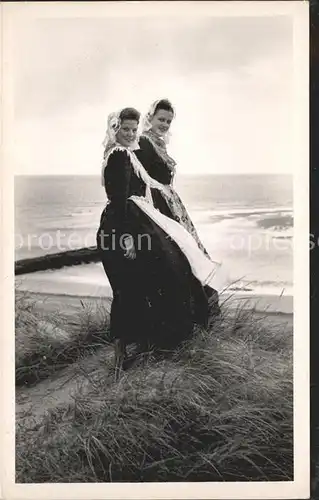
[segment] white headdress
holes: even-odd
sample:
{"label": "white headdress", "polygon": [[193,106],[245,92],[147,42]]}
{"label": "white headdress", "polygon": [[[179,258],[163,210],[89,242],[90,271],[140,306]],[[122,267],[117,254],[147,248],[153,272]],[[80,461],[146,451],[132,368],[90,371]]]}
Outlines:
{"label": "white headdress", "polygon": [[104,149],[103,159],[101,169],[102,169],[101,176],[101,181],[104,186],[104,170],[106,166],[109,154],[114,148],[125,149],[132,151],[139,149],[138,138],[128,147],[121,146],[117,140],[117,134],[120,129],[121,125],[121,121],[120,117],[121,109],[120,111],[109,113],[107,121],[107,128],[106,132],[105,137],[102,144]]}
{"label": "white headdress", "polygon": [[[109,149],[114,145],[117,144],[117,140],[116,136],[121,126],[121,122],[120,117],[121,110],[119,111],[110,113],[107,120],[107,128],[104,140],[103,140],[102,144],[104,147],[104,154],[106,154]],[[138,139],[136,139],[129,147],[129,149],[134,150],[139,148]]]}
{"label": "white headdress", "polygon": [[[142,129],[142,133],[147,132],[152,128],[152,126],[151,121],[154,116],[157,105],[164,99],[160,99],[153,102],[153,103],[147,113],[145,114],[143,118]],[[171,136],[171,134],[168,130],[168,132],[162,136],[167,145]],[[175,118],[175,111],[173,111],[174,116]]]}
{"label": "white headdress", "polygon": [[105,151],[106,151],[113,145],[117,142],[116,139],[116,135],[120,128],[120,112],[113,112],[109,114],[107,121],[107,128],[106,132],[105,137],[102,144],[104,147]]}
{"label": "white headdress", "polygon": [[148,111],[144,116],[143,118],[142,129],[143,132],[150,130],[152,127],[151,120],[153,117],[154,116],[156,107],[160,101],[158,100],[153,103]]}

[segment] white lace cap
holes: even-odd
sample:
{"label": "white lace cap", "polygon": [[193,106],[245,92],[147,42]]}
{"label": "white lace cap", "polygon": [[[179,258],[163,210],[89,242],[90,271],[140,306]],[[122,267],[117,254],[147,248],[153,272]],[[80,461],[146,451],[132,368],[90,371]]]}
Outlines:
{"label": "white lace cap", "polygon": [[[144,116],[142,122],[142,133],[150,130],[152,127],[151,121],[154,116],[155,112],[155,110],[160,101],[164,100],[163,99],[159,99],[155,101],[154,101],[151,106],[147,113]],[[163,138],[166,144],[168,144],[171,137],[171,133],[169,131],[165,134],[163,134],[162,138]],[[174,117],[175,119],[175,110],[173,110]]]}

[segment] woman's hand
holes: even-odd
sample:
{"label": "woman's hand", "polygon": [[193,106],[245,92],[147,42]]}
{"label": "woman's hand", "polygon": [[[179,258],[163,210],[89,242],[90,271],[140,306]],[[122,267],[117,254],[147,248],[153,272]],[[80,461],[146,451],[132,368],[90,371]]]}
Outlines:
{"label": "woman's hand", "polygon": [[124,256],[129,259],[132,260],[136,258],[136,253],[134,243],[132,236],[128,236],[124,239],[124,243],[125,249]]}

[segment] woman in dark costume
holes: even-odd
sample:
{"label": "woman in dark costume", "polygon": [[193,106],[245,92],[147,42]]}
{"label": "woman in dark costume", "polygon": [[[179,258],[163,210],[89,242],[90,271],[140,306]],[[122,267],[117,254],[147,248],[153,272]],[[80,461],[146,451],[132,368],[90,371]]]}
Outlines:
{"label": "woman in dark costume", "polygon": [[135,109],[126,108],[119,113],[114,113],[109,116],[108,127],[102,171],[102,183],[107,194],[108,202],[102,213],[97,234],[97,244],[105,271],[112,287],[113,297],[111,312],[111,336],[116,339],[116,365],[120,366],[126,355],[125,346],[130,343],[138,343],[143,348],[150,344],[160,349],[171,349],[192,335],[194,322],[206,326],[208,318],[208,304],[204,289],[205,283],[211,280],[216,270],[212,262],[201,252],[192,236],[178,223],[162,214],[154,207],[151,194],[152,189],[165,190],[163,186],[149,176],[137,158],[134,151],[138,148],[136,137],[140,114]]}
{"label": "woman in dark costume", "polygon": [[[193,223],[182,201],[173,186],[174,177],[176,172],[176,161],[168,155],[166,146],[168,142],[169,132],[170,126],[175,116],[175,112],[171,103],[167,99],[162,99],[154,102],[144,119],[143,130],[139,142],[140,149],[136,151],[136,155],[150,176],[166,187],[164,192],[157,189],[152,190],[154,206],[164,214],[178,222],[191,234],[196,241],[199,247],[205,254],[210,259],[209,255],[200,239]],[[216,312],[219,312],[217,291],[212,288],[207,286],[205,290]]]}

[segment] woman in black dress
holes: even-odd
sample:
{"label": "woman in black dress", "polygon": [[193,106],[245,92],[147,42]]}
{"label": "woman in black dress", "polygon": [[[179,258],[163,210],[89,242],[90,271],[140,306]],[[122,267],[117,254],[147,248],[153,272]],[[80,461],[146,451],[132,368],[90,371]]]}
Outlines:
{"label": "woman in black dress", "polygon": [[[174,177],[176,172],[176,161],[168,155],[166,146],[168,142],[170,125],[175,116],[175,112],[171,103],[166,99],[162,99],[154,102],[144,119],[143,130],[139,140],[139,150],[136,151],[136,155],[150,176],[166,187],[165,191],[161,191],[157,189],[152,190],[154,205],[162,213],[180,223],[193,237],[196,241],[199,247],[209,259],[210,257],[206,249],[200,239],[193,223],[182,201],[173,186]],[[219,312],[217,291],[210,286],[206,286],[205,290],[210,299],[210,302],[215,312]]]}
{"label": "woman in black dress", "polygon": [[102,183],[105,188],[108,202],[102,213],[97,234],[97,244],[105,271],[112,287],[113,297],[111,312],[111,334],[116,340],[116,361],[120,363],[126,355],[125,346],[130,343],[137,343],[144,347],[150,344],[160,349],[171,349],[192,335],[194,322],[206,326],[208,318],[208,301],[203,287],[215,271],[213,264],[199,249],[194,239],[180,224],[164,215],[154,208],[151,193],[153,189],[165,191],[164,187],[149,176],[135,155],[137,145],[136,136],[140,115],[134,108],[125,108],[119,113],[114,113],[109,116],[108,127],[102,171]]}

